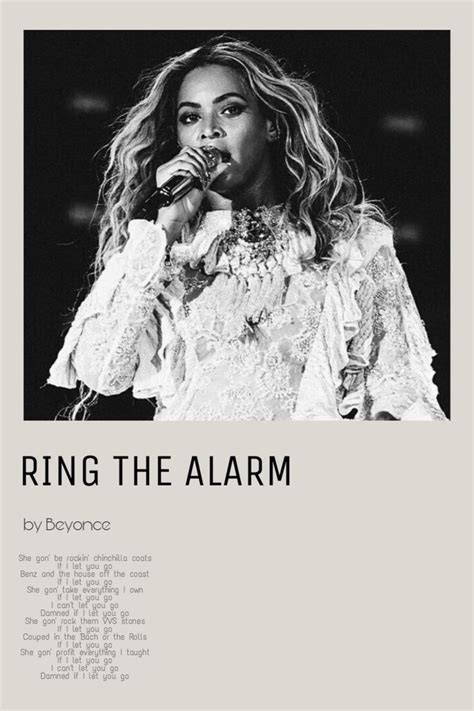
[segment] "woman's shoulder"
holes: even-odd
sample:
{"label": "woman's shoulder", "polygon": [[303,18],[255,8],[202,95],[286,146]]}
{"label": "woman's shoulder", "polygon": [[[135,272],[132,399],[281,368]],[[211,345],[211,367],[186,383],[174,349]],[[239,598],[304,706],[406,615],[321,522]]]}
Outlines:
{"label": "woman's shoulder", "polygon": [[389,247],[393,246],[393,238],[394,232],[392,226],[386,222],[372,218],[364,218],[361,223],[359,232],[357,237],[363,249],[364,248],[369,249],[374,246],[377,248],[384,245]]}
{"label": "woman's shoulder", "polygon": [[350,240],[352,249],[357,249],[368,261],[383,247],[393,248],[394,244],[394,236],[393,229],[388,223],[369,217],[362,220],[355,233],[354,238]]}
{"label": "woman's shoulder", "polygon": [[370,217],[366,217],[361,220],[354,230],[341,239],[336,242],[333,248],[333,258],[336,263],[344,264],[349,270],[352,273],[365,266],[370,262],[381,249],[385,247],[391,249],[394,247],[394,238],[393,228],[386,222]]}

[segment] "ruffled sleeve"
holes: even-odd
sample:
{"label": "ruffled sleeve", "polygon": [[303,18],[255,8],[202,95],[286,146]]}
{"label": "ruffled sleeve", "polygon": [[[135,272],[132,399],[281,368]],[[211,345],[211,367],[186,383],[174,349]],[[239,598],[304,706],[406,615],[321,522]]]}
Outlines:
{"label": "ruffled sleeve", "polygon": [[63,346],[51,368],[48,384],[73,389],[79,380],[96,392],[107,395],[121,393],[133,385],[133,396],[147,398],[158,394],[160,363],[172,330],[169,311],[157,298],[165,290],[164,283],[170,277],[164,265],[166,238],[163,228],[145,220],[134,220],[129,225],[130,238],[123,251],[112,256],[87,297],[79,308],[65,338]]}
{"label": "ruffled sleeve", "polygon": [[351,242],[342,242],[336,246],[333,262],[328,271],[327,289],[318,331],[310,352],[302,379],[295,412],[295,419],[337,419],[354,415],[356,419],[439,420],[446,419],[437,402],[437,389],[433,382],[432,359],[434,355],[403,270],[395,254],[392,231],[389,227],[368,219]]}
{"label": "ruffled sleeve", "polygon": [[[406,277],[391,245],[381,247],[367,265],[367,278],[372,285],[373,295],[370,307],[364,305],[364,295],[359,293],[358,298],[362,305],[361,331],[371,328],[372,334],[370,345],[369,363],[364,374],[365,385],[364,412],[369,419],[384,418],[384,412],[399,420],[442,420],[446,419],[437,402],[437,388],[433,382],[432,358],[437,354],[431,347],[425,328],[408,285]],[[357,353],[357,342],[351,346]]]}
{"label": "ruffled sleeve", "polygon": [[351,248],[344,266],[335,269],[339,284],[345,281],[342,291],[347,303],[343,309],[346,346],[343,350],[344,367],[341,372],[341,386],[339,390],[339,411],[344,417],[354,409],[358,419],[437,420],[446,419],[437,402],[438,391],[433,381],[432,359],[436,355],[429,342],[427,334],[393,245],[393,237],[391,228],[369,220]]}

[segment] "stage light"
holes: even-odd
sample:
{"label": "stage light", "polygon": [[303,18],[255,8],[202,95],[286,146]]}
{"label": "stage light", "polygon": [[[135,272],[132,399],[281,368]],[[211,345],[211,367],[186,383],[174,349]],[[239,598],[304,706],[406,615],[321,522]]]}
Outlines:
{"label": "stage light", "polygon": [[100,208],[96,208],[95,203],[80,202],[70,203],[67,209],[67,217],[70,223],[75,227],[86,227],[97,222],[100,218],[101,212]]}
{"label": "stage light", "polygon": [[381,128],[384,132],[405,135],[420,135],[425,129],[425,123],[423,118],[419,115],[408,113],[400,113],[396,114],[387,114],[381,118]]}
{"label": "stage light", "polygon": [[111,101],[106,95],[100,94],[96,94],[89,92],[77,92],[70,97],[68,104],[69,109],[76,113],[89,114],[104,114],[111,110]]}
{"label": "stage light", "polygon": [[413,244],[420,243],[423,239],[423,231],[421,226],[418,222],[405,221],[399,223],[396,228],[396,233],[397,241],[407,244]]}

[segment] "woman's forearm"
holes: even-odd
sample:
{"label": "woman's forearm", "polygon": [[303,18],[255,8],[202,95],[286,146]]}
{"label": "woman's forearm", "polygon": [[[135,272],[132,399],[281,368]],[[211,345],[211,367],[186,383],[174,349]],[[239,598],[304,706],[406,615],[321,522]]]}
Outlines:
{"label": "woman's forearm", "polygon": [[148,324],[154,317],[153,312],[157,297],[167,276],[164,264],[167,243],[165,230],[160,226],[140,219],[129,223],[130,239],[124,250],[111,258],[88,296],[80,307],[66,337],[63,348],[51,370],[49,383],[65,387],[75,387],[77,379],[96,392],[107,395],[123,392],[132,384],[139,360],[139,344]]}

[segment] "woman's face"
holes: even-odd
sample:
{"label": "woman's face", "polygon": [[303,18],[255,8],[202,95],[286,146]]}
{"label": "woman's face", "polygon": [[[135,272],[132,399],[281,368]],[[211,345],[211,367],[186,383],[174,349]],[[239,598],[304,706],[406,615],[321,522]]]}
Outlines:
{"label": "woman's face", "polygon": [[263,116],[256,99],[238,73],[230,68],[218,65],[209,65],[194,69],[187,74],[183,81],[178,94],[177,119],[177,130],[178,142],[181,147],[187,145],[197,148],[210,145],[230,153],[231,159],[229,167],[212,182],[212,191],[231,197],[240,191],[265,190],[265,182],[271,179],[272,174],[270,154],[270,146],[274,133],[272,122]]}

